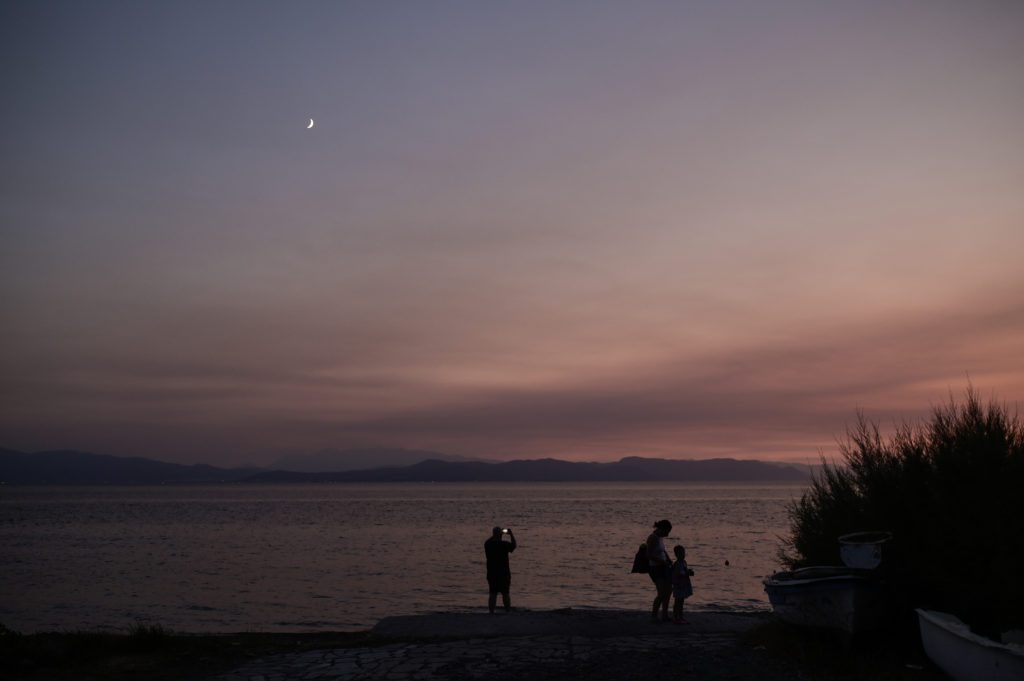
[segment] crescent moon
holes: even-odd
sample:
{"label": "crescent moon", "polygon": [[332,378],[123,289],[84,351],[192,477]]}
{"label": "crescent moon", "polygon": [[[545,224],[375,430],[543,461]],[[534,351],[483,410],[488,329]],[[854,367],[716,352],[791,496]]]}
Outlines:
{"label": "crescent moon", "polygon": [[307,126],[307,129],[312,129],[314,126],[314,121],[311,117]]}

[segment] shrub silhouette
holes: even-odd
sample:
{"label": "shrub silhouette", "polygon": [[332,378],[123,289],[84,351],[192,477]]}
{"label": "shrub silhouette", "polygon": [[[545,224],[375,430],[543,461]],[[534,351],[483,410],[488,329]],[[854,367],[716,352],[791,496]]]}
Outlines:
{"label": "shrub silhouette", "polygon": [[884,573],[906,606],[932,608],[956,614],[980,633],[991,634],[1020,625],[1020,613],[1024,606],[1024,466],[1024,428],[1016,413],[994,402],[984,406],[972,386],[967,388],[965,400],[936,407],[927,423],[901,424],[888,440],[860,413],[839,449],[846,465],[823,462],[804,495],[788,506],[791,535],[783,541],[779,557],[792,568],[813,565],[840,565],[838,536],[850,532],[868,530],[892,530],[894,537],[883,564]]}

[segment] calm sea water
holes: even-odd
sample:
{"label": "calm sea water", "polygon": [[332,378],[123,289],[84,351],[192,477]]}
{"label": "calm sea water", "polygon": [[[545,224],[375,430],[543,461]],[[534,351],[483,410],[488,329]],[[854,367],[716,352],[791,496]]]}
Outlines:
{"label": "calm sea water", "polygon": [[646,609],[654,595],[648,576],[629,574],[633,554],[657,518],[669,518],[675,525],[668,544],[683,543],[695,573],[692,609],[768,609],[760,579],[777,568],[778,537],[787,533],[785,504],[802,493],[801,487],[766,484],[575,484],[371,484],[268,486],[76,487],[0,487],[0,623],[14,630],[123,629],[139,621],[190,632],[348,630],[366,628],[384,616],[443,610],[476,610],[487,606],[483,545],[494,525],[512,526],[520,546],[512,556],[512,605],[525,608],[589,607]]}

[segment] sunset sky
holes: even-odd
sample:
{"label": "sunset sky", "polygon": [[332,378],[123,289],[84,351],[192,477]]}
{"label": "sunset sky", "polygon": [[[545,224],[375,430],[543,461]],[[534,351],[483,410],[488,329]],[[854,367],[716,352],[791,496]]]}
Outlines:
{"label": "sunset sky", "polygon": [[830,453],[859,408],[884,425],[921,415],[973,383],[983,397],[1024,407],[1024,3],[980,0],[577,2],[7,2],[0,9],[3,92],[0,144],[0,447],[33,450],[67,448],[188,463],[267,464],[285,453],[368,446],[419,448],[489,458],[617,459],[629,455],[813,460]]}

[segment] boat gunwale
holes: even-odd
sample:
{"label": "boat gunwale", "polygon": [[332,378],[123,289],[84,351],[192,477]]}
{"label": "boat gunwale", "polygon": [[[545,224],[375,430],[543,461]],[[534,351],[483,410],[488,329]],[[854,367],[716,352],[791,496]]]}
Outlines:
{"label": "boat gunwale", "polygon": [[920,618],[948,633],[968,641],[996,651],[1008,653],[1016,657],[1024,658],[1024,645],[1013,643],[1002,643],[971,632],[968,625],[953,614],[921,608],[915,609]]}
{"label": "boat gunwale", "polygon": [[[864,569],[841,566],[812,566],[792,571],[777,572],[761,581],[766,588],[773,587],[795,586],[807,584],[822,583],[830,581],[852,581],[868,583],[878,582],[876,575]],[[798,574],[803,571],[822,570],[822,569],[835,570],[833,574],[824,574],[813,576],[811,574],[803,575]]]}

